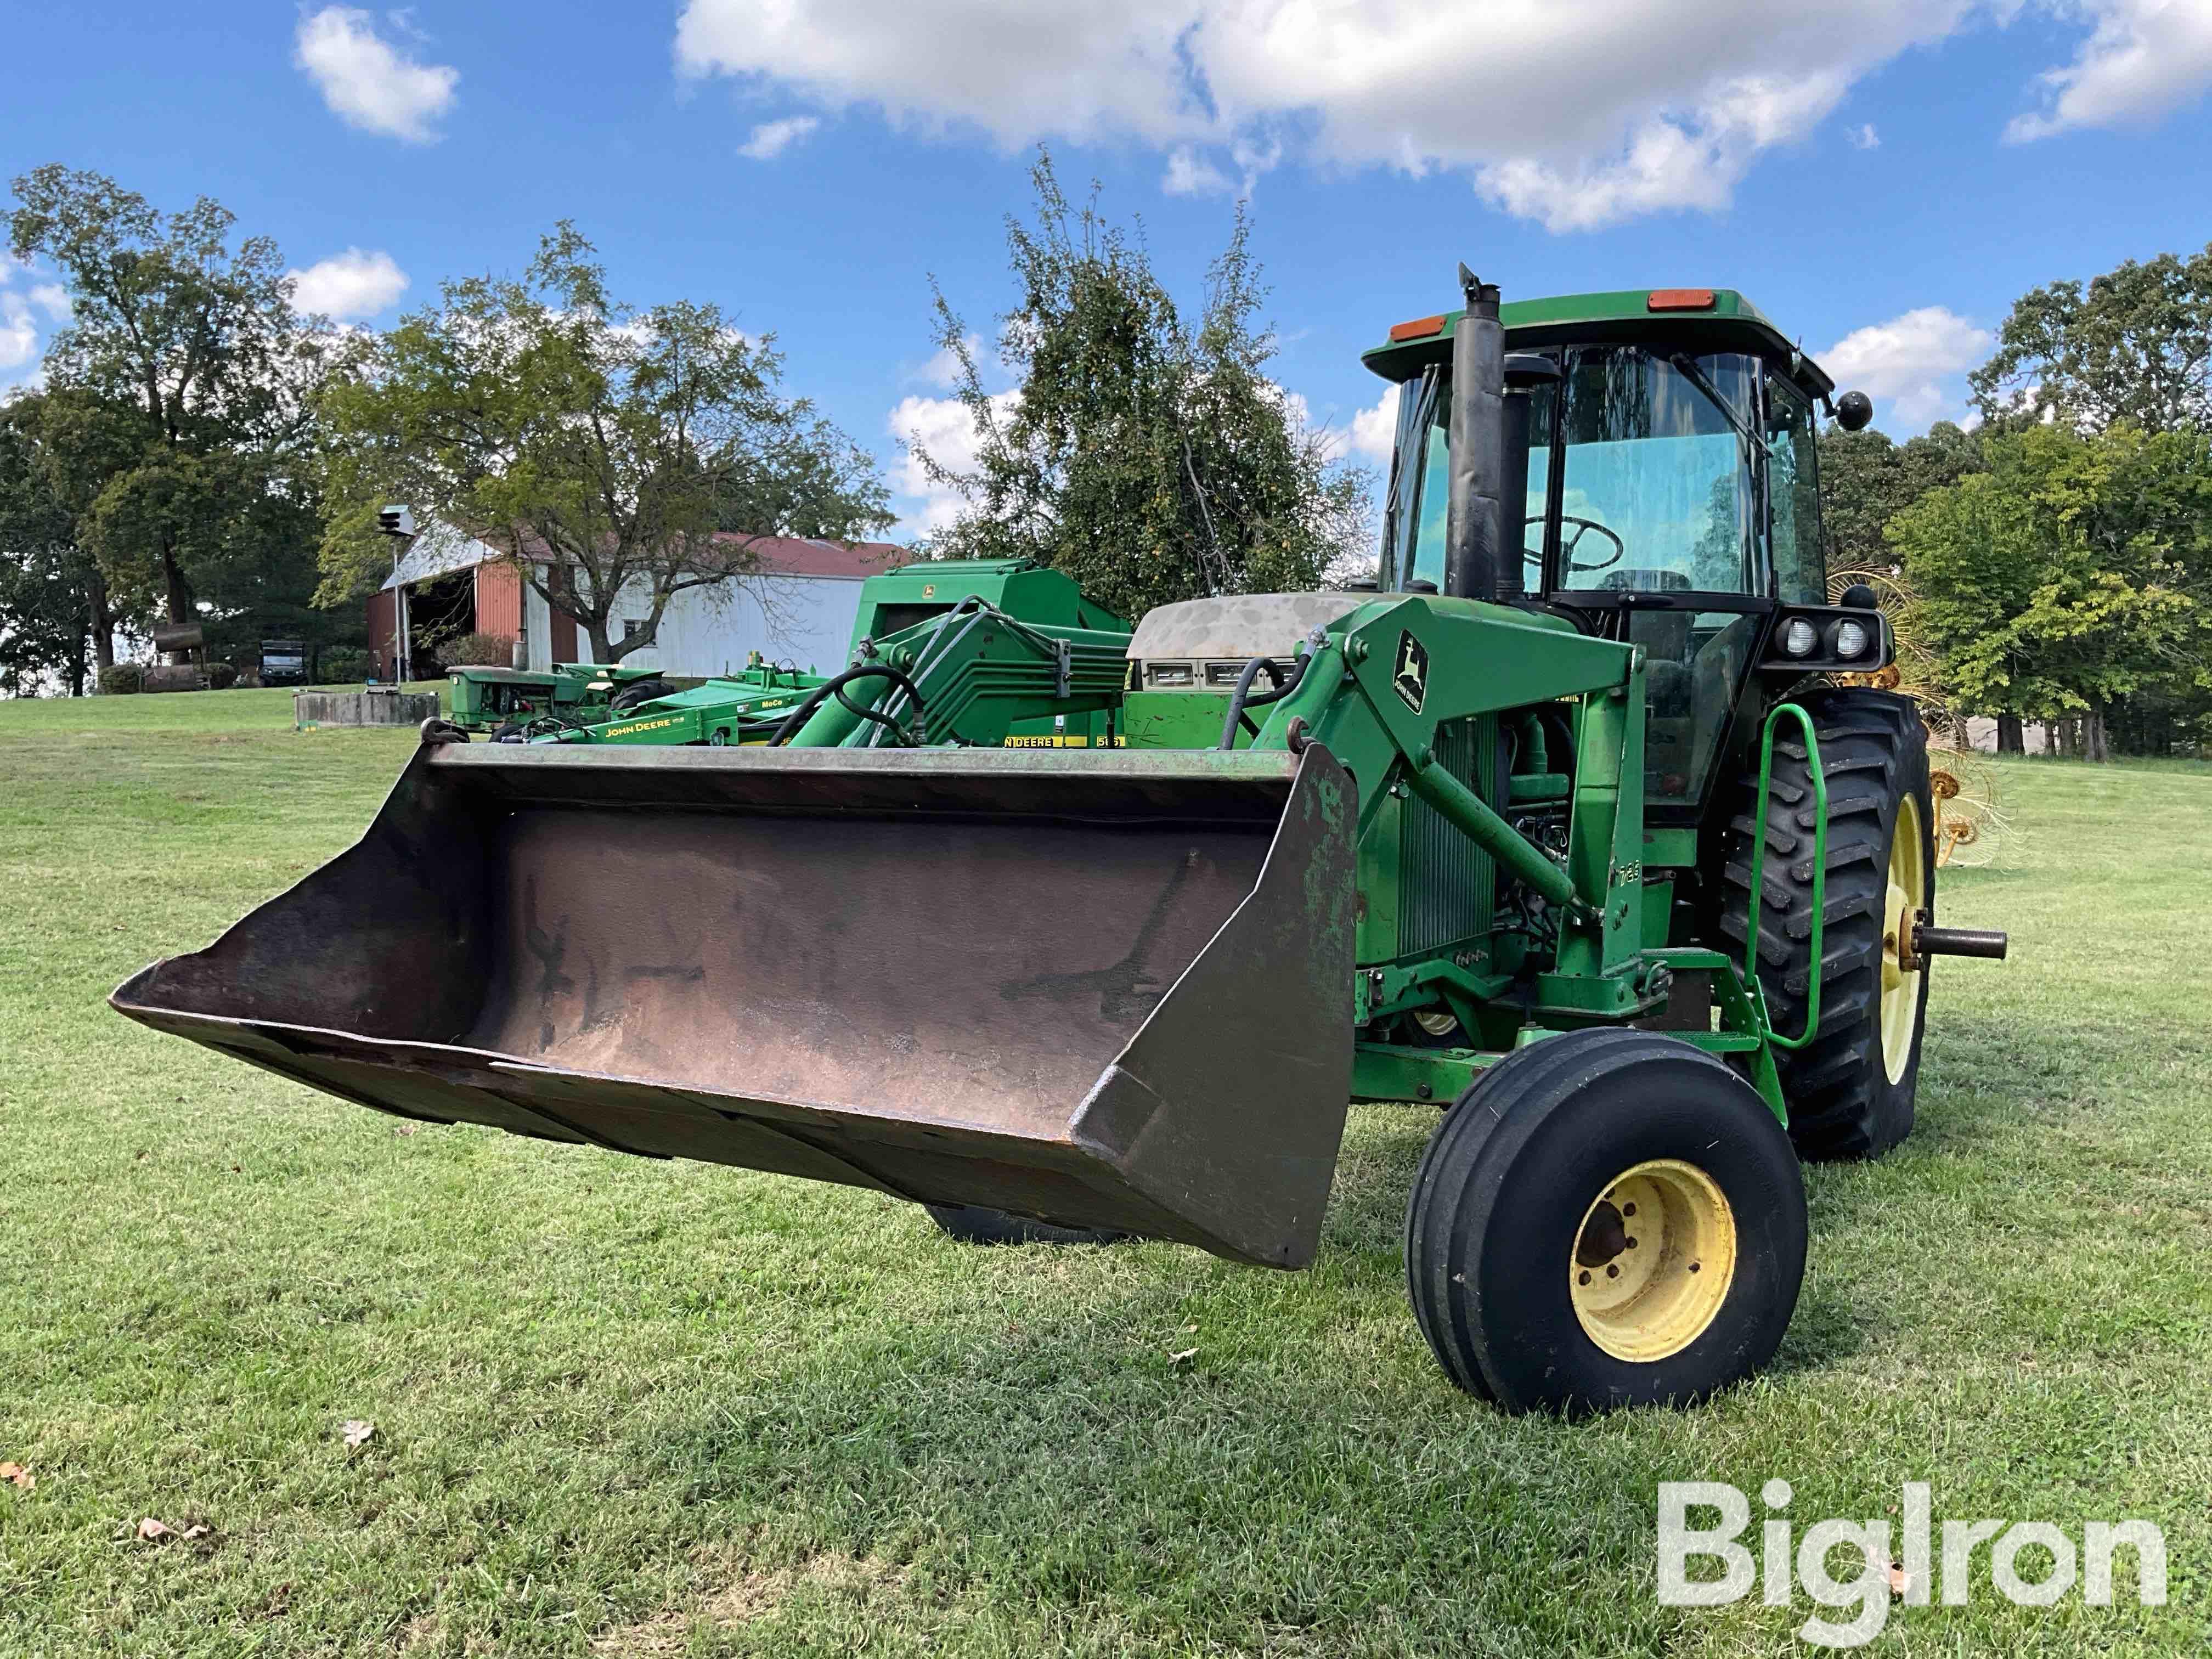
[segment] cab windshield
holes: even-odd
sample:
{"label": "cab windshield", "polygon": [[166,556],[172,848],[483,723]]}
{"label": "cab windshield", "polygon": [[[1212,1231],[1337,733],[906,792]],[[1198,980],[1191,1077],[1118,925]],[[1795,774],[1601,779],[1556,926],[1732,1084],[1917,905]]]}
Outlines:
{"label": "cab windshield", "polygon": [[[1773,444],[1760,434],[1758,359],[1740,354],[1664,356],[1638,347],[1571,349],[1563,356],[1564,382],[1533,391],[1528,494],[1522,522],[1526,585],[1547,591],[1690,591],[1754,596],[1765,593],[1765,544],[1759,493],[1763,459]],[[1406,384],[1401,394],[1396,465],[1390,494],[1387,580],[1398,587],[1422,580],[1442,586],[1449,487],[1449,375],[1439,370]],[[1555,465],[1560,475],[1556,536],[1547,537]],[[1778,435],[1790,459],[1798,452],[1787,421]]]}
{"label": "cab windshield", "polygon": [[1556,448],[1531,447],[1530,495],[1548,488],[1555,454],[1563,473],[1551,590],[1686,591],[1753,594],[1762,591],[1756,529],[1756,359],[1730,353],[1665,359],[1637,347],[1585,349],[1569,353]]}

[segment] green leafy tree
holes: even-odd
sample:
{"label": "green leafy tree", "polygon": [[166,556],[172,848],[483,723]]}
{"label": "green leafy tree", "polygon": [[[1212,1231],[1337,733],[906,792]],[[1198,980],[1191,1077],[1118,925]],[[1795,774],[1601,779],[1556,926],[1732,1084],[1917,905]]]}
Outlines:
{"label": "green leafy tree", "polygon": [[[72,696],[83,695],[91,672],[113,660],[105,586],[94,562],[75,542],[75,517],[58,487],[44,434],[45,398],[31,394],[0,406],[0,696],[36,695],[59,687]],[[95,640],[106,647],[106,655],[91,659]]]}
{"label": "green leafy tree", "polygon": [[1942,651],[1949,689],[1974,712],[2045,718],[2082,716],[2091,758],[2106,758],[2110,715],[2117,702],[2147,696],[2199,700],[2212,684],[2206,670],[2212,637],[2206,513],[2212,508],[2212,447],[2197,433],[2147,434],[2126,425],[2098,434],[2040,424],[1990,437],[1984,447],[1990,468],[1928,493],[1891,519],[1887,534],[1919,598],[1918,621]]}
{"label": "green leafy tree", "polygon": [[2000,332],[1997,349],[1970,379],[1983,412],[1990,422],[2056,419],[2095,429],[2124,420],[2152,431],[2212,425],[2212,245],[2188,259],[2166,252],[2146,262],[2129,261],[2087,283],[2061,280],[2034,289],[2015,302]]}
{"label": "green leafy tree", "polygon": [[1210,266],[1206,295],[1194,322],[1184,319],[1139,239],[1103,220],[1095,194],[1079,210],[1066,200],[1046,153],[1033,165],[1034,222],[1008,218],[1008,246],[1018,300],[1000,320],[995,354],[1018,381],[1011,395],[988,392],[972,336],[940,290],[935,297],[939,342],[957,365],[955,391],[977,434],[973,465],[959,466],[917,446],[914,453],[929,478],[961,497],[958,518],[931,543],[938,556],[1026,556],[1067,571],[1098,604],[1132,619],[1157,605],[1211,593],[1314,588],[1339,556],[1369,550],[1372,474],[1336,461],[1328,436],[1305,428],[1291,401],[1265,372],[1277,343],[1257,319],[1265,293],[1241,210],[1226,247]]}
{"label": "green leafy tree", "polygon": [[115,613],[99,562],[77,540],[77,523],[104,477],[106,459],[100,453],[100,420],[86,420],[82,401],[64,392],[26,392],[0,404],[0,693],[20,697],[59,688],[79,697],[95,672],[115,664]]}
{"label": "green leafy tree", "polygon": [[[889,525],[888,493],[872,459],[802,399],[785,397],[773,338],[749,339],[712,306],[678,301],[639,309],[613,301],[591,245],[565,222],[546,238],[522,279],[478,276],[444,285],[441,303],[409,316],[386,334],[356,338],[322,395],[324,479],[333,512],[321,551],[324,600],[334,604],[375,584],[391,568],[376,515],[389,502],[465,529],[508,555],[540,596],[586,629],[594,661],[612,662],[653,643],[669,602],[682,591],[744,583],[758,574],[758,540],[787,533],[853,539]],[[645,607],[643,623],[615,638],[611,622],[617,608]]]}
{"label": "green leafy tree", "polygon": [[15,258],[47,260],[64,276],[72,319],[52,340],[44,364],[49,386],[64,395],[80,452],[71,464],[75,544],[93,556],[118,604],[158,613],[174,624],[199,620],[198,592],[221,586],[240,567],[311,561],[317,505],[306,465],[311,394],[330,331],[295,314],[276,245],[255,236],[230,247],[234,216],[209,198],[168,216],[106,176],[48,165],[13,181],[19,204],[9,217],[9,246]]}
{"label": "green leafy tree", "polygon": [[1826,568],[1831,574],[1886,569],[1895,559],[1883,532],[1893,516],[1931,489],[1944,487],[1983,467],[1978,438],[1947,421],[1901,444],[1871,427],[1852,434],[1831,422],[1818,437]]}

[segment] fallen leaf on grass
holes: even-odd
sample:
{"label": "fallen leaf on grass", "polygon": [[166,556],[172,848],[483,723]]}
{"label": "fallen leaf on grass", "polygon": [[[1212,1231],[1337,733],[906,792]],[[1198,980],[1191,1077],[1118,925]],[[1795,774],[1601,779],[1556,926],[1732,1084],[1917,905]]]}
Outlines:
{"label": "fallen leaf on grass", "polygon": [[1172,1352],[1168,1356],[1170,1364],[1179,1365],[1193,1360],[1199,1352],[1196,1347]]}
{"label": "fallen leaf on grass", "polygon": [[0,1480],[5,1480],[21,1490],[29,1491],[35,1487],[36,1477],[30,1470],[14,1462],[0,1462]]}
{"label": "fallen leaf on grass", "polygon": [[414,1123],[402,1123],[394,1127],[392,1133],[401,1136],[412,1136],[417,1133],[420,1126]]}
{"label": "fallen leaf on grass", "polygon": [[206,1523],[195,1523],[187,1527],[182,1534],[185,1540],[194,1541],[210,1535],[213,1528]]}
{"label": "fallen leaf on grass", "polygon": [[1893,1595],[1902,1596],[1909,1592],[1911,1582],[1911,1576],[1901,1566],[1893,1564],[1887,1569],[1888,1585]]}
{"label": "fallen leaf on grass", "polygon": [[163,1522],[155,1517],[144,1517],[137,1523],[136,1536],[140,1541],[160,1542],[174,1536],[173,1530]]}
{"label": "fallen leaf on grass", "polygon": [[357,1419],[349,1419],[341,1425],[342,1437],[349,1449],[358,1449],[378,1434],[376,1425],[372,1422]]}

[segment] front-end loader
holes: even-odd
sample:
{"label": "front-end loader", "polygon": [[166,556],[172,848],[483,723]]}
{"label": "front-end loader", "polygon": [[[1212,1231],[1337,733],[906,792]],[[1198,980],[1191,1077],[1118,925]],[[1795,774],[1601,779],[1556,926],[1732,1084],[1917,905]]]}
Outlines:
{"label": "front-end loader", "polygon": [[1149,614],[1127,643],[1121,748],[1037,751],[957,740],[976,708],[1028,717],[1074,691],[1051,651],[978,609],[925,619],[757,748],[423,744],[361,843],[197,952],[151,965],[113,994],[125,1015],[377,1109],[653,1156],[697,1158],[864,1187],[951,1212],[980,1207],[1065,1228],[1177,1240],[1252,1265],[1297,1268],[1314,1259],[1349,1100],[1406,1101],[1443,1109],[1408,1200],[1405,1265],[1416,1321],[1451,1380],[1512,1410],[1693,1401],[1759,1369],[1794,1310],[1808,1243],[1798,1157],[1876,1153],[1909,1126],[1932,958],[2002,951],[2002,938],[1935,926],[1924,742],[1911,704],[1820,679],[1879,667],[1892,647],[1879,612],[1820,591],[1813,410],[1833,389],[1759,313],[1726,290],[1583,296],[1510,307],[1467,274],[1466,310],[1399,326],[1369,362],[1404,388],[1385,547],[1374,583],[1343,592],[1205,599]]}

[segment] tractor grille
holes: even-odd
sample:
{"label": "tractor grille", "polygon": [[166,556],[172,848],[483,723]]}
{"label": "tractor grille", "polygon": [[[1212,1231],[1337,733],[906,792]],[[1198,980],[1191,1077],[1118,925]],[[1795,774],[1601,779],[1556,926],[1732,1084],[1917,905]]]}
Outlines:
{"label": "tractor grille", "polygon": [[[1494,860],[1416,794],[1403,801],[1401,820],[1401,901],[1399,954],[1404,956],[1425,953],[1488,934],[1492,927],[1495,883]],[[1495,793],[1495,719],[1479,717],[1445,723],[1437,728],[1434,747],[1437,762],[1487,801]]]}

